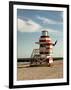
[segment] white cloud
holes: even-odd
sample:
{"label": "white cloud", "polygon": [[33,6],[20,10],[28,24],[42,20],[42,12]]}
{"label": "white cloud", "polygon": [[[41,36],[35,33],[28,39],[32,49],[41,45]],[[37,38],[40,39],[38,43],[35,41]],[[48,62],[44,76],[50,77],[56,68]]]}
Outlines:
{"label": "white cloud", "polygon": [[23,32],[39,32],[45,30],[49,32],[50,33],[54,33],[59,35],[60,34],[61,36],[62,32],[60,31],[48,28],[44,28],[41,26],[39,25],[41,24],[38,24],[32,20],[30,20],[26,21],[18,18],[18,31]]}
{"label": "white cloud", "polygon": [[38,31],[41,27],[40,25],[35,22],[31,20],[26,21],[18,18],[18,30],[21,32],[34,32]]}
{"label": "white cloud", "polygon": [[55,21],[48,18],[37,16],[35,17],[40,20],[41,20],[43,24],[62,24],[62,22]]}

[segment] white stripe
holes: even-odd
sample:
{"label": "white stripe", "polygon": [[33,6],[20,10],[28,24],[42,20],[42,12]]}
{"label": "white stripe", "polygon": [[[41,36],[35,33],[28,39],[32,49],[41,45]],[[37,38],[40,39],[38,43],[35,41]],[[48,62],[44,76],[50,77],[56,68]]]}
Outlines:
{"label": "white stripe", "polygon": [[48,55],[50,57],[54,54],[40,54],[43,55],[47,55],[46,59],[47,57],[48,59]]}
{"label": "white stripe", "polygon": [[53,45],[47,45],[46,48],[53,48]]}
{"label": "white stripe", "polygon": [[44,45],[44,47],[39,47],[42,48],[53,48],[53,45]]}
{"label": "white stripe", "polygon": [[51,40],[51,38],[41,38],[38,40]]}
{"label": "white stripe", "polygon": [[44,47],[40,47],[39,50],[45,51],[49,50],[50,51],[53,49],[51,48],[52,49],[47,49]]}
{"label": "white stripe", "polygon": [[47,52],[52,53],[54,52],[51,50],[50,51],[44,50],[40,50],[40,52],[45,52],[43,53]]}
{"label": "white stripe", "polygon": [[[48,42],[36,42],[36,44],[48,44]],[[52,44],[53,44],[53,43],[52,42]]]}
{"label": "white stripe", "polygon": [[45,47],[41,47],[39,50],[41,51],[45,51],[47,49]]}
{"label": "white stripe", "polygon": [[47,59],[51,57],[53,55],[51,54],[49,55],[48,53],[47,56],[45,54],[41,54],[41,56],[39,57],[44,58],[46,57]]}

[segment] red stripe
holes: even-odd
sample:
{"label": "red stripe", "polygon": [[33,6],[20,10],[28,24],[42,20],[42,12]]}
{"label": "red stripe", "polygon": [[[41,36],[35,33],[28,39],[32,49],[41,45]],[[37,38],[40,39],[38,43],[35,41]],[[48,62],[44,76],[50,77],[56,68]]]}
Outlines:
{"label": "red stripe", "polygon": [[50,50],[53,49],[49,47],[47,48],[46,49],[46,50]]}
{"label": "red stripe", "polygon": [[41,36],[41,38],[49,38],[49,36]]}
{"label": "red stripe", "polygon": [[45,49],[47,50],[40,49],[40,51],[48,52],[46,51],[50,52],[53,51],[52,47],[51,49]]}
{"label": "red stripe", "polygon": [[[47,45],[49,46],[54,44],[52,43],[47,43],[43,45]],[[40,44],[42,45],[44,44]]]}
{"label": "red stripe", "polygon": [[52,54],[49,52],[40,52],[40,54]]}
{"label": "red stripe", "polygon": [[38,40],[41,42],[53,42],[50,40]]}

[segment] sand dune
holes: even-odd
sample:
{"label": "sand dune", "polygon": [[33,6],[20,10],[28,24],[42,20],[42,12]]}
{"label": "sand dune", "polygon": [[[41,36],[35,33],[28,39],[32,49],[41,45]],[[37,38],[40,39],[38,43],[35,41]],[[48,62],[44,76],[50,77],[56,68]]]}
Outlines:
{"label": "sand dune", "polygon": [[[62,78],[63,76],[63,60],[57,60],[59,61],[54,61],[54,62],[52,67],[48,67],[45,65],[42,66],[42,65],[39,66],[29,67],[28,63],[27,66],[23,64],[18,64],[17,67],[18,65],[17,72],[17,80],[33,80],[46,79],[53,79]],[[25,66],[26,66],[26,67],[25,68]]]}

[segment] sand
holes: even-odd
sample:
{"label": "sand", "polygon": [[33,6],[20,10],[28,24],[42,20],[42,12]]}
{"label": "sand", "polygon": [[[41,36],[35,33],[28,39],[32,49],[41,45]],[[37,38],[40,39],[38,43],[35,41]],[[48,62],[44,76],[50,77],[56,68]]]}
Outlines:
{"label": "sand", "polygon": [[17,70],[17,80],[34,80],[47,79],[54,79],[63,78],[63,60],[57,60],[59,61],[54,61],[53,66],[49,67],[46,65],[38,65],[40,66],[29,67],[29,64],[27,64],[27,66],[23,64],[18,64],[17,67],[18,65]]}

